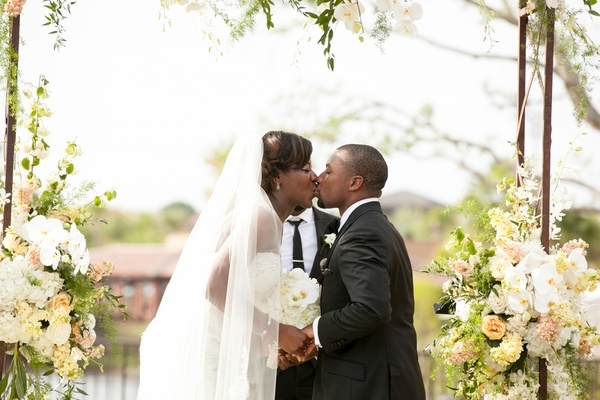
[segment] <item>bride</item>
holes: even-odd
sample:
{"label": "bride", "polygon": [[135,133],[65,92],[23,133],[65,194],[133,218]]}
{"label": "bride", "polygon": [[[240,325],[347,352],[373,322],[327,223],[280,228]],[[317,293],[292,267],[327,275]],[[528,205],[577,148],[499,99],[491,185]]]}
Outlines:
{"label": "bride", "polygon": [[261,305],[280,300],[268,298],[268,293],[278,293],[280,266],[279,249],[283,222],[296,206],[310,207],[315,193],[315,176],[310,163],[312,145],[307,139],[292,133],[273,131],[261,136],[249,136],[238,139],[231,150],[220,178],[188,239],[155,317],[142,336],[140,351],[140,382],[137,400],[181,400],[242,399],[265,400],[274,398],[278,347],[289,353],[302,353],[309,339],[295,327],[278,323],[269,316]]}

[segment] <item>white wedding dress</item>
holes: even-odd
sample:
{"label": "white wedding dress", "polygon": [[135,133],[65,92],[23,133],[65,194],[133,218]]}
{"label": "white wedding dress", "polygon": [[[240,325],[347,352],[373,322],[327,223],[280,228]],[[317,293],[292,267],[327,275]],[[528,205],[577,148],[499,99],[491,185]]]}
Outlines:
{"label": "white wedding dress", "polygon": [[264,315],[271,301],[278,301],[280,270],[279,248],[282,225],[267,196],[260,186],[263,143],[260,136],[239,139],[231,151],[224,169],[211,197],[192,231],[164,295],[156,316],[142,336],[140,351],[140,382],[137,400],[268,400],[274,398],[275,389],[278,324]]}

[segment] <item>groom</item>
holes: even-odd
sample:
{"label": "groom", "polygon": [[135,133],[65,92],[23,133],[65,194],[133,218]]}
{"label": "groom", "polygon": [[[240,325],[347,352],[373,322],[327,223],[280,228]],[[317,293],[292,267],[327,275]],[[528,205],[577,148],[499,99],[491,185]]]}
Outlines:
{"label": "groom", "polygon": [[321,316],[303,330],[313,339],[318,351],[318,358],[313,399],[376,400],[425,400],[425,392],[417,354],[416,335],[413,323],[414,305],[412,271],[410,262],[402,237],[382,212],[378,199],[387,179],[387,164],[379,151],[368,145],[349,144],[339,147],[328,160],[325,171],[318,177],[319,197],[318,206],[326,208],[337,207],[341,216],[340,227],[327,259],[322,266],[324,275],[321,300]]}

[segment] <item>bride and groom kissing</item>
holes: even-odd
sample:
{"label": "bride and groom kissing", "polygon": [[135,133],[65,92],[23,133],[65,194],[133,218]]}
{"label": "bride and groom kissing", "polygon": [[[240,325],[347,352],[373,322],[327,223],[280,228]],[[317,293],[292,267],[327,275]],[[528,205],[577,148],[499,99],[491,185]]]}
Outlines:
{"label": "bride and groom kissing", "polygon": [[[418,359],[413,321],[414,302],[411,264],[402,237],[385,216],[378,201],[388,176],[387,164],[380,152],[371,146],[354,144],[340,146],[330,157],[323,172],[317,176],[311,169],[312,144],[298,135],[282,132],[269,132],[262,137],[239,140],[230,152],[227,163],[211,197],[189,238],[156,316],[142,337],[139,400],[172,398],[181,399],[274,399],[277,371],[267,366],[266,359],[279,351],[281,367],[317,357],[312,399],[426,399]],[[315,195],[320,208],[338,208],[341,222],[321,268],[328,273],[323,275],[320,301],[321,315],[312,323],[302,329],[278,323],[257,306],[257,298],[278,283],[280,264],[272,260],[258,265],[258,254],[278,254],[283,222],[297,205],[310,209]]]}

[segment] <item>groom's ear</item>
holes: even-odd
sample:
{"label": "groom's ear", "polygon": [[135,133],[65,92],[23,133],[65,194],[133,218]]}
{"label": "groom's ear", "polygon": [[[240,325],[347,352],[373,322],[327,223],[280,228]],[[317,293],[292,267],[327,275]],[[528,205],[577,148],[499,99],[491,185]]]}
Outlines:
{"label": "groom's ear", "polygon": [[357,191],[361,189],[363,187],[364,179],[362,176],[356,175],[351,178],[349,190],[352,191]]}

